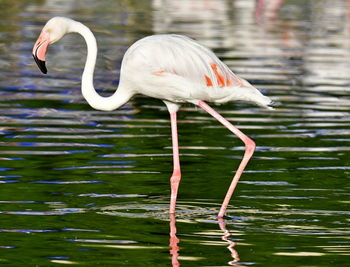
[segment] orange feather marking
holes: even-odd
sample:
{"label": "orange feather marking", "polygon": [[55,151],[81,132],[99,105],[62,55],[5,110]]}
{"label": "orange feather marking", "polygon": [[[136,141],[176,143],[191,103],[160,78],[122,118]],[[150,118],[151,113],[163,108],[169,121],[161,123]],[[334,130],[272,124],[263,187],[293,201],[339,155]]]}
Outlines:
{"label": "orange feather marking", "polygon": [[[232,85],[232,84],[231,80],[228,79],[227,78],[225,82],[224,76],[220,73],[219,73],[217,65],[217,64],[212,63],[214,64],[211,64],[211,68],[212,68],[217,80],[218,85],[221,87],[228,86]],[[205,78],[207,86],[213,86],[213,82],[212,81],[209,77],[205,75]]]}
{"label": "orange feather marking", "polygon": [[164,76],[165,75],[165,71],[164,71],[160,70],[162,71],[153,72],[154,75],[160,76]]}
{"label": "orange feather marking", "polygon": [[212,80],[207,76],[205,75],[206,82],[207,86],[213,86]]}
{"label": "orange feather marking", "polygon": [[218,72],[217,68],[217,64],[211,64],[211,68],[212,68],[216,77],[218,85],[222,87],[223,86],[225,86],[225,83],[223,75]]}

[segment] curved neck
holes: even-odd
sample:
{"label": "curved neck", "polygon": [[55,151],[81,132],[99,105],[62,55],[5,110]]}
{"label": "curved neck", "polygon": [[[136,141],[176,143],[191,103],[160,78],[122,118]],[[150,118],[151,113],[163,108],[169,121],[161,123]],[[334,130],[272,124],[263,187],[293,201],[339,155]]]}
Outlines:
{"label": "curved neck", "polygon": [[82,83],[81,87],[82,93],[84,97],[91,107],[100,110],[110,111],[118,108],[127,102],[131,98],[133,94],[122,83],[121,79],[117,90],[112,96],[106,97],[100,96],[96,91],[93,84],[93,78],[96,61],[97,53],[97,45],[96,40],[93,34],[88,27],[79,22],[74,21],[70,27],[69,32],[74,32],[78,33],[83,36],[86,42],[87,46],[87,57],[84,70],[82,76]]}

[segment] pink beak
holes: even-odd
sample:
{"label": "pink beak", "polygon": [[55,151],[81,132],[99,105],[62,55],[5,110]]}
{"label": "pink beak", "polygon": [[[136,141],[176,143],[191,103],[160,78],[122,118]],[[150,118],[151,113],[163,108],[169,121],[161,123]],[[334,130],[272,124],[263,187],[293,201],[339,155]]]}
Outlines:
{"label": "pink beak", "polygon": [[40,70],[45,74],[47,73],[47,69],[45,65],[45,57],[49,44],[50,39],[49,38],[49,34],[46,32],[41,32],[41,33],[36,42],[34,45],[32,52],[34,58]]}

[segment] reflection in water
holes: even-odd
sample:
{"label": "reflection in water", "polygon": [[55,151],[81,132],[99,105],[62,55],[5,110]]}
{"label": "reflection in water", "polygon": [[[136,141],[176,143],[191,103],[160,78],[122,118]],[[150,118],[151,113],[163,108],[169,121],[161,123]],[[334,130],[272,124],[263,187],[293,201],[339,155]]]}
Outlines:
{"label": "reflection in water", "polygon": [[260,26],[264,19],[274,19],[278,16],[277,12],[283,4],[285,0],[256,0],[255,11],[257,22]]}
{"label": "reflection in water", "polygon": [[227,229],[225,220],[222,218],[218,218],[218,223],[220,227],[224,234],[222,237],[222,240],[226,241],[229,245],[228,244],[227,248],[230,252],[231,256],[233,260],[227,263],[230,265],[235,266],[240,266],[236,263],[240,261],[239,255],[237,251],[234,247],[236,246],[236,243],[234,241],[230,240],[230,236],[232,236],[232,234]]}
{"label": "reflection in water", "polygon": [[226,36],[227,29],[230,21],[228,10],[231,4],[230,1],[224,0],[200,1],[194,1],[182,0],[178,1],[166,0],[153,0],[153,6],[155,10],[153,14],[153,31],[156,33],[180,33],[202,41],[200,42],[211,47],[215,46],[217,47],[223,45],[223,41],[222,38]]}
{"label": "reflection in water", "polygon": [[[171,262],[173,267],[177,267],[180,266],[179,257],[179,250],[180,250],[179,246],[180,240],[176,235],[177,231],[176,224],[176,218],[175,214],[171,213],[172,214],[169,214],[170,237],[169,242],[171,258]],[[232,260],[227,263],[231,266],[237,266],[235,267],[244,266],[238,264],[240,260],[239,255],[237,251],[234,247],[236,246],[236,243],[229,239],[232,235],[227,228],[225,220],[221,217],[218,218],[218,223],[221,230],[223,234],[221,238],[224,241],[228,243],[227,249],[228,249],[232,258]]]}
{"label": "reflection in water", "polygon": [[176,219],[175,214],[171,213],[170,214],[170,223],[169,221],[170,229],[170,236],[169,245],[171,249],[170,251],[171,257],[172,266],[175,267],[180,266],[180,264],[178,260],[179,252],[179,247],[178,245],[180,240],[178,239],[176,235],[177,231],[176,226]]}

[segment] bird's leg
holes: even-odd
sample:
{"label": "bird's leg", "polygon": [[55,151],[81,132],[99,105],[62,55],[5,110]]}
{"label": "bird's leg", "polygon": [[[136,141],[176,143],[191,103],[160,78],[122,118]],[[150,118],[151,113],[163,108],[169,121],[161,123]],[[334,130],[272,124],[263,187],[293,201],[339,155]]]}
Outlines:
{"label": "bird's leg", "polygon": [[181,177],[180,163],[179,156],[178,140],[177,125],[177,114],[176,112],[172,112],[170,113],[171,123],[172,138],[173,160],[173,171],[172,175],[170,179],[171,189],[170,213],[171,214],[175,213],[175,209],[178,190],[179,184]]}
{"label": "bird's leg", "polygon": [[225,214],[228,205],[232,195],[239,180],[241,175],[254,152],[256,146],[254,141],[244,134],[237,128],[234,126],[208,105],[203,101],[199,101],[197,105],[199,106],[211,115],[221,123],[244,142],[245,146],[245,152],[242,160],[234,176],[221,207],[219,212],[218,217],[223,217]]}

